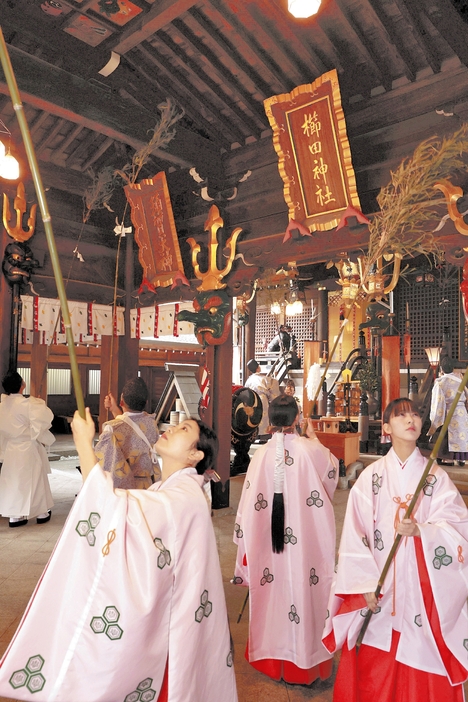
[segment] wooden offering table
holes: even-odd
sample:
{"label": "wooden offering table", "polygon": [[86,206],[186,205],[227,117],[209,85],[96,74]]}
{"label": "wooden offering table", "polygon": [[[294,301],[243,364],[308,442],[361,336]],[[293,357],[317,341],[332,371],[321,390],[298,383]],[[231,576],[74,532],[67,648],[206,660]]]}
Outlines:
{"label": "wooden offering table", "polygon": [[330,449],[331,453],[335,455],[338,459],[342,458],[346,466],[359,459],[359,443],[361,432],[354,433],[350,432],[344,433],[335,433],[320,431],[316,431],[316,435],[323,445]]}

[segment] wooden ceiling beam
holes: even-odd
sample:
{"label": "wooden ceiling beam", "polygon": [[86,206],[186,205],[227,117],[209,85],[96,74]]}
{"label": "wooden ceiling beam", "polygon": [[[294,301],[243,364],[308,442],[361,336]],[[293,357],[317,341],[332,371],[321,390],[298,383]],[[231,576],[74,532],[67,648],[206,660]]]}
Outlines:
{"label": "wooden ceiling beam", "polygon": [[251,28],[258,44],[262,43],[262,49],[268,53],[279,67],[286,81],[292,81],[296,85],[301,84],[308,72],[304,73],[304,65],[301,66],[297,59],[278,36],[275,36],[271,28],[265,21],[268,17],[263,14],[256,4],[252,4],[249,8],[249,14],[251,18]]}
{"label": "wooden ceiling beam", "polygon": [[[50,113],[127,144],[138,150],[148,141],[148,131],[155,127],[154,109],[137,109],[132,105],[128,105],[114,94],[102,90],[79,77],[71,74],[11,46],[9,52],[23,100],[36,108]],[[180,166],[190,167],[204,158],[209,161],[219,158],[219,148],[194,132],[177,125],[175,138],[171,141],[167,149],[158,151],[157,156],[166,162],[173,162]],[[0,78],[0,93],[8,94],[8,88],[5,81]]]}
{"label": "wooden ceiling beam", "polygon": [[87,153],[89,149],[95,142],[100,135],[94,131],[90,131],[83,139],[74,151],[71,152],[66,160],[66,165],[68,168],[77,166],[78,170],[82,170],[80,166],[78,166],[78,161],[84,156],[86,161]]}
{"label": "wooden ceiling beam", "polygon": [[85,128],[84,125],[78,124],[74,127],[72,127],[59,146],[54,152],[53,157],[55,159],[61,158],[65,151],[72,142],[78,137],[81,132]]}
{"label": "wooden ceiling beam", "polygon": [[[439,2],[421,4],[420,0],[417,0],[417,4],[424,9],[430,21],[458,57],[463,64],[468,67],[468,28],[450,2],[444,2],[442,8]],[[453,30],[456,25],[457,31]]]}
{"label": "wooden ceiling beam", "polygon": [[39,158],[43,152],[55,138],[59,133],[62,128],[67,122],[62,118],[58,118],[53,126],[48,133],[40,143],[36,145],[36,154]]}
{"label": "wooden ceiling beam", "polygon": [[437,55],[432,46],[431,39],[428,35],[421,20],[420,13],[420,8],[416,6],[411,2],[407,2],[403,0],[395,0],[397,6],[401,14],[410,26],[413,34],[424,54],[427,62],[435,74],[441,71],[441,63],[440,59]]}
{"label": "wooden ceiling beam", "polygon": [[[224,125],[226,124],[225,120],[228,118],[230,123],[228,128],[231,133],[236,135],[234,141],[238,141],[242,145],[246,137],[252,134],[259,139],[261,131],[255,122],[247,116],[243,110],[239,108],[231,98],[223,94],[222,86],[210,78],[209,75],[176,44],[169,35],[164,32],[159,32],[157,39],[165,48],[176,62],[181,62],[185,71],[190,74],[195,82],[202,81],[207,90],[204,97],[208,100],[208,95],[211,95],[211,104],[209,108],[213,115],[217,114],[219,120],[221,108],[231,114],[231,118],[224,115],[220,118]],[[244,133],[238,122],[247,124],[250,133]],[[203,70],[203,77],[199,74]],[[181,77],[181,71],[177,72]]]}
{"label": "wooden ceiling beam", "polygon": [[[222,84],[231,90],[234,94],[238,93],[246,106],[261,123],[263,131],[266,127],[266,119],[264,110],[250,93],[245,89],[240,81],[235,79],[235,76],[227,70],[223,63],[219,60],[217,55],[192,32],[189,27],[180,20],[175,20],[172,24],[187,43],[193,50],[199,54],[200,62],[208,63],[210,68],[214,71],[222,81]],[[252,121],[253,128],[258,132],[258,138],[260,135],[257,125]],[[219,52],[220,44],[216,43],[218,54]]]}
{"label": "wooden ceiling beam", "polygon": [[180,103],[188,113],[193,111],[188,107],[188,103],[199,110],[201,114],[209,112],[213,118],[214,123],[209,122],[205,117],[205,123],[210,124],[210,133],[219,135],[217,140],[219,144],[229,144],[236,140],[237,136],[229,132],[227,128],[225,132],[219,130],[217,123],[218,121],[218,115],[214,115],[193,89],[190,83],[187,79],[174,69],[156,49],[146,41],[144,44],[139,45],[136,50],[143,56],[159,71],[168,79],[172,92],[176,89],[179,95],[185,96]]}
{"label": "wooden ceiling beam", "polygon": [[[269,74],[271,81],[270,93],[277,89],[281,92],[291,90],[295,87],[294,80],[286,76],[279,65],[271,59],[267,51],[261,47],[250,32],[254,21],[251,15],[246,15],[241,9],[239,5],[231,7],[233,0],[225,0],[228,9],[222,11],[223,18],[232,26],[234,31],[242,41],[246,49],[249,53],[253,53],[265,71]],[[245,27],[249,26],[249,32]],[[255,24],[258,30],[258,25]]]}
{"label": "wooden ceiling beam", "polygon": [[146,40],[194,6],[199,0],[159,0],[151,9],[133,22],[131,27],[121,35],[120,40],[112,46],[112,50],[121,55],[125,54]]}
{"label": "wooden ceiling beam", "polygon": [[398,33],[393,26],[390,18],[386,17],[379,3],[369,0],[362,0],[365,6],[367,15],[371,18],[373,23],[378,27],[380,31],[386,38],[389,44],[393,46],[404,66],[404,72],[409,81],[414,82],[416,78],[416,74],[417,70],[411,53],[408,49]]}
{"label": "wooden ceiling beam", "polygon": [[[295,50],[295,59],[306,77],[309,71],[313,79],[330,70],[335,67],[332,62],[327,60],[324,56],[319,56],[315,47],[305,42],[300,26],[291,28],[287,11],[283,6],[277,5],[269,0],[263,0],[263,7],[265,7],[265,13],[270,12],[277,27],[285,34],[286,40]],[[314,26],[311,33],[315,33],[315,26]]]}
{"label": "wooden ceiling beam", "polygon": [[377,54],[372,48],[364,35],[350,13],[344,0],[335,0],[338,9],[341,14],[340,18],[343,22],[346,29],[346,33],[347,39],[350,39],[357,50],[364,58],[366,62],[374,73],[378,81],[384,86],[387,91],[391,90],[392,84],[392,77],[388,72],[386,60]]}
{"label": "wooden ceiling beam", "polygon": [[[163,91],[167,94],[171,94],[176,103],[184,110],[185,114],[194,124],[200,128],[222,148],[229,150],[230,143],[225,134],[221,134],[212,123],[205,119],[187,100],[186,96],[175,88],[173,83],[168,75],[164,74],[162,70],[156,70],[155,61],[147,62],[143,64],[139,57],[145,58],[145,48],[144,47],[138,47],[126,56],[126,59],[145,80],[155,89]],[[219,154],[216,159],[212,159],[211,164],[215,160],[219,161]]]}
{"label": "wooden ceiling beam", "polygon": [[105,137],[101,144],[91,156],[83,163],[81,167],[81,171],[86,172],[110,147],[115,141],[109,137]]}
{"label": "wooden ceiling beam", "polygon": [[[196,23],[210,38],[218,47],[220,54],[223,54],[239,68],[242,73],[249,79],[264,99],[271,96],[271,87],[254,69],[244,58],[241,47],[235,47],[229,40],[228,36],[222,35],[222,39],[217,27],[195,7],[190,10],[189,15]],[[214,6],[210,6],[210,12],[221,20],[225,19]]]}
{"label": "wooden ceiling beam", "polygon": [[50,112],[44,111],[38,114],[36,118],[30,126],[30,133],[33,138],[36,133],[42,126],[46,122],[50,115]]}

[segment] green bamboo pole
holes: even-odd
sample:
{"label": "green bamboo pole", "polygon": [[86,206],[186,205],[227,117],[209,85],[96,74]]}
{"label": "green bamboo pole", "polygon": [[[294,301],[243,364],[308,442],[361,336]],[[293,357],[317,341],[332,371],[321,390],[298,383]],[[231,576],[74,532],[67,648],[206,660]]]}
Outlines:
{"label": "green bamboo pole", "polygon": [[34,184],[44,226],[61,308],[65,329],[75,396],[78,410],[81,416],[85,418],[85,407],[73,337],[67,299],[57,250],[44,189],[32,140],[30,134],[14,73],[1,26],[0,28],[0,60],[21,132]]}
{"label": "green bamboo pole", "polygon": [[[408,519],[411,515],[426,481],[428,475],[436,458],[459,400],[464,389],[468,382],[468,368],[461,381],[443,425],[438,438],[431,452],[428,462],[405,514],[404,519]],[[400,533],[396,537],[385,563],[374,594],[378,599],[392,561],[398,550],[402,537]],[[356,643],[356,647],[358,652],[373,613],[369,608],[367,613]]]}

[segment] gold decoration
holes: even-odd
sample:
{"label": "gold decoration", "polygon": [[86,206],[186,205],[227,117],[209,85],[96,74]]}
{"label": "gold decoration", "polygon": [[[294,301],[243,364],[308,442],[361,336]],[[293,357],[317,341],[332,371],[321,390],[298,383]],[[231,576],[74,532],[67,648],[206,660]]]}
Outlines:
{"label": "gold decoration", "polygon": [[[463,192],[462,188],[453,185],[450,181],[445,180],[435,184],[434,188],[442,191],[445,197],[449,216],[454,223],[456,228],[459,233],[465,236],[468,236],[468,226],[465,222],[463,216],[459,211],[456,202],[463,196]],[[467,251],[468,247],[462,250]]]}
{"label": "gold decoration", "polygon": [[217,264],[217,252],[218,248],[217,233],[219,229],[223,227],[224,222],[220,215],[219,210],[216,205],[212,205],[210,209],[208,218],[205,224],[204,230],[209,231],[208,250],[208,268],[206,272],[201,272],[197,259],[202,247],[192,238],[187,239],[187,243],[191,246],[192,256],[192,263],[196,277],[202,282],[198,289],[200,291],[220,290],[225,288],[227,284],[221,281],[231,270],[235,255],[236,243],[239,235],[242,231],[241,227],[235,228],[228,240],[225,247],[229,249],[229,254],[226,265],[223,269],[218,269]]}
{"label": "gold decoration", "polygon": [[35,227],[37,204],[32,204],[27,222],[28,230],[24,231],[22,223],[24,214],[27,212],[27,205],[25,195],[25,191],[23,183],[19,182],[17,188],[17,194],[14,200],[14,209],[16,212],[16,226],[10,225],[11,215],[10,205],[8,197],[4,192],[3,197],[3,223],[6,230],[13,239],[20,242],[24,242],[30,239],[34,235]]}

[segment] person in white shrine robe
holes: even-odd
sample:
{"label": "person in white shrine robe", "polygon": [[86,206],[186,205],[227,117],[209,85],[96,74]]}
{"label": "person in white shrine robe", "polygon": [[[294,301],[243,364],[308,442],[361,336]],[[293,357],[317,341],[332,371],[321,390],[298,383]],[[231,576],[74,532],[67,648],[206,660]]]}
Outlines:
{"label": "person in white shrine robe", "polygon": [[85,483],[76,500],[54,552],[28,606],[25,615],[0,665],[0,695],[29,701],[33,690],[35,702],[127,702],[146,699],[161,702],[238,702],[223,585],[210,513],[202,488],[204,471],[211,465],[217,451],[216,434],[201,422],[191,419],[167,430],[158,441],[157,450],[162,459],[162,480],[146,490],[113,489],[112,476],[101,469],[93,450],[94,424],[88,409],[85,421],[76,412],[72,425]]}
{"label": "person in white shrine robe", "polygon": [[[431,426],[428,433],[432,436],[443,423],[458,390],[460,383],[460,376],[455,373],[453,360],[445,356],[440,363],[442,375],[435,379],[432,391],[430,412]],[[465,405],[468,400],[468,390],[466,386],[458,402],[448,428],[448,449],[454,459],[462,463],[468,459],[468,413]]]}
{"label": "person in white shrine robe", "polygon": [[25,381],[16,371],[7,373],[2,382],[6,394],[2,394],[0,405],[0,435],[2,447],[3,463],[0,475],[0,515],[9,518],[9,527],[20,527],[26,525],[29,519],[36,517],[37,523],[41,524],[50,521],[53,500],[47,475],[51,472],[47,455],[44,447],[53,444],[56,439],[49,430],[53,419],[53,414],[42,399],[33,397],[24,397]]}
{"label": "person in white shrine robe", "polygon": [[270,441],[255,452],[247,472],[236,519],[234,540],[238,547],[234,584],[249,587],[250,619],[246,658],[253,667],[276,680],[283,678],[287,683],[310,684],[317,678],[327,679],[332,673],[332,655],[326,650],[321,641],[335,561],[335,522],[332,501],[338,478],[338,461],[316,438],[310,419],[307,423],[308,438],[298,436],[295,431],[299,410],[293,397],[282,395],[271,402],[269,412],[274,434]]}
{"label": "person in white shrine robe", "polygon": [[[444,469],[434,464],[426,479],[411,519],[403,518],[427,463],[415,444],[421,432],[421,418],[414,404],[405,397],[390,402],[383,415],[383,429],[391,437],[392,447],[388,454],[370,465],[363,471],[350,493],[339,552],[337,575],[329,606],[330,615],[324,634],[324,643],[331,652],[343,648],[334,691],[334,702],[461,702],[464,698],[462,683],[468,679],[468,619],[466,602],[468,591],[468,509]],[[376,600],[375,589],[397,533],[403,537],[383,585],[380,600]],[[356,642],[369,608],[373,613],[357,656]]]}

